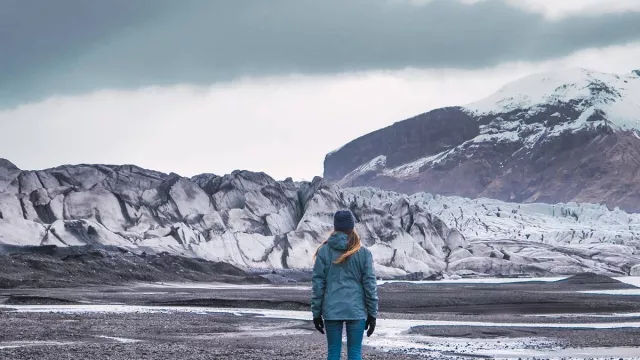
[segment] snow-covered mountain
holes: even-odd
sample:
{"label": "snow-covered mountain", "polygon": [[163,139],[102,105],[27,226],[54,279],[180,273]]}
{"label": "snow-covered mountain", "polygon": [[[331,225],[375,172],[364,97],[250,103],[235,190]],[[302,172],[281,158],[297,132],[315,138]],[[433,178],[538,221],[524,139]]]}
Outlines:
{"label": "snow-covered mountain", "polygon": [[640,108],[640,69],[621,76],[578,69],[569,71],[535,75],[513,82],[484,100],[462,107],[438,109],[398,123],[364,136],[327,155],[325,162],[325,178],[345,186],[373,186],[406,193],[426,192],[475,198],[484,197],[523,203],[536,202],[556,203],[570,201],[605,204],[611,208],[619,207],[628,211],[640,211]]}
{"label": "snow-covered mountain", "polygon": [[223,176],[205,174],[189,178],[147,170],[134,166],[81,165],[60,167],[41,171],[22,171],[8,161],[0,159],[0,244],[77,246],[88,244],[104,244],[151,252],[167,251],[171,253],[227,262],[246,268],[309,268],[316,248],[331,230],[334,210],[351,208],[358,220],[357,227],[365,243],[373,252],[378,274],[385,278],[410,274],[427,277],[437,273],[533,274],[571,274],[589,270],[607,274],[628,274],[633,266],[639,264],[640,217],[591,205],[520,205],[491,200],[470,200],[418,194],[410,196],[371,188],[342,188],[318,178],[310,182],[276,181],[264,174],[239,171]]}

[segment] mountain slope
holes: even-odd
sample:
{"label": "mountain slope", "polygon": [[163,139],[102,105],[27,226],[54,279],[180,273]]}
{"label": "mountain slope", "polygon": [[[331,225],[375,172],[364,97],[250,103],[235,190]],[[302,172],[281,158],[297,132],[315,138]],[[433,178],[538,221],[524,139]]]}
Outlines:
{"label": "mountain slope", "polygon": [[592,271],[604,274],[629,274],[632,267],[640,263],[640,217],[591,205],[520,205],[491,200],[480,201],[436,196],[422,193],[411,196],[372,188],[341,188],[318,177],[311,182],[276,181],[265,174],[239,171],[223,176],[204,174],[189,178],[147,170],[134,166],[76,165],[38,171],[21,171],[7,161],[0,161],[0,174],[5,174],[4,188],[0,189],[0,245],[28,246],[53,245],[61,247],[92,245],[108,245],[151,254],[161,252],[234,264],[244,269],[310,269],[315,250],[331,231],[333,213],[339,209],[351,208],[357,219],[357,227],[366,245],[373,253],[378,275],[385,278],[409,275],[413,278],[430,277],[439,273],[526,274],[536,275],[569,274]]}
{"label": "mountain slope", "polygon": [[327,155],[325,162],[325,178],[344,186],[373,186],[406,193],[422,191],[475,198],[486,197],[515,202],[545,202],[550,203],[574,201],[605,204],[611,208],[618,206],[628,211],[640,211],[640,189],[637,185],[640,177],[640,70],[626,75],[607,74],[584,70],[574,70],[560,73],[534,75],[508,85],[490,97],[468,106],[438,109],[364,136]]}

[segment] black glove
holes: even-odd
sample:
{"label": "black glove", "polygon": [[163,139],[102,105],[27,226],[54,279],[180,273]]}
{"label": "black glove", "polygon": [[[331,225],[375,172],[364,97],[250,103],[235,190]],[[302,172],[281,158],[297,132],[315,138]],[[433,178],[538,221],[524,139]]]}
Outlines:
{"label": "black glove", "polygon": [[322,317],[316,317],[318,318],[314,318],[313,320],[316,330],[320,332],[321,334],[325,334],[324,329],[324,323]]}
{"label": "black glove", "polygon": [[366,329],[367,331],[367,337],[369,337],[374,333],[376,326],[376,318],[370,315],[369,315],[366,321],[365,331]]}

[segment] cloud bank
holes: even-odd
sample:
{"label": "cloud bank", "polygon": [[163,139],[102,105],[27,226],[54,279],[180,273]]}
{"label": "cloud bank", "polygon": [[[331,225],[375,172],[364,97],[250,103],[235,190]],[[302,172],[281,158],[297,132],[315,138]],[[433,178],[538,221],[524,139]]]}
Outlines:
{"label": "cloud bank", "polygon": [[138,0],[83,1],[79,0],[36,1],[8,0],[0,14],[0,46],[3,50],[0,62],[0,106],[13,106],[59,94],[79,94],[101,89],[133,89],[150,86],[167,86],[179,84],[205,85],[251,77],[276,76],[292,74],[325,75],[376,70],[399,70],[407,68],[440,68],[479,69],[516,61],[544,61],[565,56],[584,49],[624,44],[640,40],[640,14],[627,2],[614,0],[608,8],[619,9],[594,16],[592,10],[604,6],[602,1],[565,1],[552,9],[565,9],[562,17],[549,18],[549,1],[526,0],[522,2],[495,0],[470,1],[434,0],[421,4],[403,0],[249,0],[237,1],[215,0]]}
{"label": "cloud bank", "polygon": [[499,89],[503,84],[532,73],[583,67],[609,72],[628,72],[640,57],[640,42],[633,45],[583,51],[561,59],[536,63],[518,62],[480,70],[433,69],[429,70],[370,71],[330,76],[286,76],[244,80],[211,86],[183,85],[147,88],[138,90],[103,90],[84,95],[58,97],[0,112],[0,157],[5,157],[24,169],[39,169],[70,163],[136,164],[147,168],[189,176],[204,172],[227,173],[237,169],[263,171],[277,178],[309,179],[320,174],[326,153],[366,133],[437,107],[465,104],[479,99]]}

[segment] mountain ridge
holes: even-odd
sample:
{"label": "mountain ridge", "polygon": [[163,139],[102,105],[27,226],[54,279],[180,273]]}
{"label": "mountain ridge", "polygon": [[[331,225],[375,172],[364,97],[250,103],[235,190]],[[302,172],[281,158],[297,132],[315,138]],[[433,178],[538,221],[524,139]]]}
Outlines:
{"label": "mountain ridge", "polygon": [[532,75],[508,84],[491,96],[463,107],[451,107],[433,110],[366,135],[327,155],[325,162],[325,178],[343,186],[372,186],[411,194],[422,191],[447,195],[496,198],[504,201],[553,203],[574,201],[606,204],[612,209],[618,206],[628,211],[640,211],[640,193],[635,185],[640,178],[640,77],[634,72],[624,75],[607,74],[579,69],[565,72]]}

